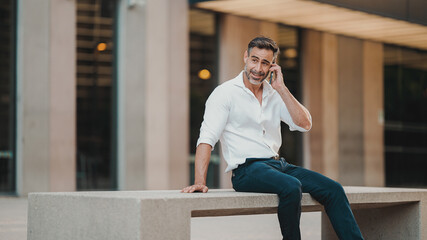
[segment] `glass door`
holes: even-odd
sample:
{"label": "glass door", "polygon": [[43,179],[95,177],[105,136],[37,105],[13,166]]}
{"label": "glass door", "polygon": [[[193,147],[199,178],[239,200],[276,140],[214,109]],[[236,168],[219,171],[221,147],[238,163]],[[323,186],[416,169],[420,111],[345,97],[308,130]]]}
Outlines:
{"label": "glass door", "polygon": [[77,190],[109,190],[117,188],[116,178],[115,135],[115,78],[115,44],[116,0],[77,0],[77,71],[76,75],[77,95]]}
{"label": "glass door", "polygon": [[15,19],[16,7],[14,0],[5,0],[0,2],[0,88],[0,193],[14,193],[16,190],[15,175],[16,171],[15,150],[15,114],[15,78],[15,47],[16,23]]}

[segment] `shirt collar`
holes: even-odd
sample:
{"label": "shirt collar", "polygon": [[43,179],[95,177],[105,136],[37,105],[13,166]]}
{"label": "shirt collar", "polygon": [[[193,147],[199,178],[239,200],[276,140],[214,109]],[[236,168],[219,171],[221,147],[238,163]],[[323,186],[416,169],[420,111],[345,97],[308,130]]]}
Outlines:
{"label": "shirt collar", "polygon": [[[271,85],[266,81],[263,81],[263,98],[272,94],[275,92]],[[233,80],[234,85],[238,86],[244,89],[247,89],[244,83],[243,77],[244,71],[241,71],[239,75]],[[249,88],[248,90],[250,91]]]}

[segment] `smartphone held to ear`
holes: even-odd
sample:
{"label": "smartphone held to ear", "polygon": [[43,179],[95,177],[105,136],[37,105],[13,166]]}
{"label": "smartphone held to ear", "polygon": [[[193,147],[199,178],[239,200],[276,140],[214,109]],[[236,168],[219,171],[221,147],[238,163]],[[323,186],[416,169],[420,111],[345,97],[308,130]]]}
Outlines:
{"label": "smartphone held to ear", "polygon": [[[275,78],[274,73],[274,72],[275,71],[270,71],[269,73],[270,77],[269,75],[269,80],[270,86]],[[276,64],[275,60],[273,60],[273,65]]]}
{"label": "smartphone held to ear", "polygon": [[272,70],[270,73],[269,81],[270,85],[271,85],[274,78],[274,73]]}

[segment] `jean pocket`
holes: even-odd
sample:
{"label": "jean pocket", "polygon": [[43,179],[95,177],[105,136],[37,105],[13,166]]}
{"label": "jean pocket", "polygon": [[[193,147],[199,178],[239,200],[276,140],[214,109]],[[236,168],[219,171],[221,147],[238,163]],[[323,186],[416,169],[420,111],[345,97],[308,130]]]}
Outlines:
{"label": "jean pocket", "polygon": [[233,186],[234,189],[237,190],[235,187],[236,186],[238,186],[245,174],[245,168],[242,166],[241,166],[238,168],[233,170],[231,179]]}

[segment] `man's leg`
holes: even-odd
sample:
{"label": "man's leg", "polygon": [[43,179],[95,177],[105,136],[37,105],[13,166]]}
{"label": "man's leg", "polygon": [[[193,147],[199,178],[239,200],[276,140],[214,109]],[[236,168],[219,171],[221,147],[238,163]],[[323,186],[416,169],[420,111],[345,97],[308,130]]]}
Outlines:
{"label": "man's leg", "polygon": [[342,187],[339,183],[316,172],[300,167],[289,164],[287,164],[284,171],[285,173],[295,177],[302,183],[302,191],[309,193],[315,199],[324,206],[326,212],[339,239],[351,240],[352,239],[363,239],[362,235],[351,210],[348,200]]}
{"label": "man's leg", "polygon": [[281,167],[281,162],[274,160],[269,160],[263,161],[254,162],[250,164],[241,166],[233,172],[232,183],[233,181],[233,187],[236,191],[249,192],[276,193],[279,197],[278,216],[283,237],[283,239],[290,240],[297,240],[301,239],[299,226],[300,222],[302,190],[300,181],[293,177],[279,171]]}

